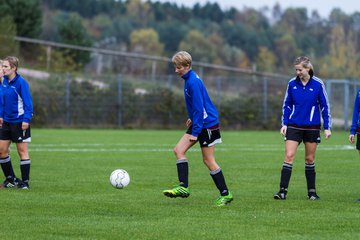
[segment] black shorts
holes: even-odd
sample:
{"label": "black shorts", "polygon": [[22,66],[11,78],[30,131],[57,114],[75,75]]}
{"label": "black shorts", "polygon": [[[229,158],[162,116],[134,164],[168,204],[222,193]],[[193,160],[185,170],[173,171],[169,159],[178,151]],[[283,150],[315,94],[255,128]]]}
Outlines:
{"label": "black shorts", "polygon": [[[221,137],[219,125],[218,124],[210,128],[204,128],[198,136],[198,141],[200,145],[200,147],[209,147],[213,146],[218,143],[220,143],[222,142]],[[188,134],[192,134],[192,126],[191,126],[187,129],[186,133]]]}
{"label": "black shorts", "polygon": [[13,142],[18,143],[25,142],[29,142],[31,141],[31,137],[30,124],[27,130],[22,130],[22,122],[18,123],[12,123],[4,122],[2,127],[0,131],[0,140],[10,140]]}
{"label": "black shorts", "polygon": [[360,140],[359,133],[357,133],[356,136],[357,139],[356,144],[356,149],[360,151]]}
{"label": "black shorts", "polygon": [[300,129],[289,127],[288,127],[286,132],[285,141],[287,140],[291,140],[296,141],[300,144],[302,142],[311,142],[320,143],[321,141],[320,134],[320,130],[315,129],[313,130],[304,129]]}

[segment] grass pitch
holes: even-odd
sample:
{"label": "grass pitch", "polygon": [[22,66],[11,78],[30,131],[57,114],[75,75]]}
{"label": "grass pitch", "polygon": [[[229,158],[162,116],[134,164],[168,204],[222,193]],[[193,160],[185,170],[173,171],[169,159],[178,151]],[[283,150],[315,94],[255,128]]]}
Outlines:
{"label": "grass pitch", "polygon": [[[191,196],[186,199],[171,199],[163,196],[162,191],[177,183],[176,167],[172,149],[183,133],[182,131],[156,131],[33,129],[30,150],[32,164],[30,190],[5,189],[0,191],[2,206],[0,210],[3,226],[0,232],[0,239],[360,239],[360,203],[353,202],[360,197],[360,157],[353,145],[347,143],[348,132],[334,132],[330,140],[323,140],[318,149],[316,158],[317,186],[320,201],[307,201],[306,183],[304,171],[304,148],[302,144],[297,154],[290,183],[287,201],[275,201],[272,195],[278,190],[281,168],[284,156],[284,144],[279,132],[258,132],[254,131],[222,132],[223,143],[216,146],[216,158],[224,173],[227,183],[235,198],[231,204],[222,208],[215,207],[214,202],[219,194],[201,158],[198,144],[188,153]],[[129,172],[131,179],[130,186],[121,190],[113,188],[109,182],[109,174],[116,168],[123,168]],[[14,170],[19,175],[19,163],[15,147],[12,143],[11,152]]]}

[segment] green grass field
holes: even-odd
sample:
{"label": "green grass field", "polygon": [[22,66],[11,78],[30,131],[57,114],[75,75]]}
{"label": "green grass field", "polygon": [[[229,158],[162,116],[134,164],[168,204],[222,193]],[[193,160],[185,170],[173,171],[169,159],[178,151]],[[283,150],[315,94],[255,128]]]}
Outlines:
{"label": "green grass field", "polygon": [[[316,159],[317,187],[321,201],[307,201],[306,182],[304,172],[304,146],[300,146],[295,162],[287,201],[275,201],[272,196],[278,189],[285,144],[277,131],[259,132],[254,131],[222,132],[223,143],[216,147],[216,158],[224,173],[229,187],[235,198],[231,204],[222,208],[215,207],[214,202],[219,194],[201,158],[198,144],[188,154],[190,169],[190,186],[192,193],[188,199],[171,199],[163,196],[161,191],[177,183],[176,165],[172,150],[183,132],[179,131],[65,130],[33,129],[30,150],[32,165],[30,190],[4,189],[0,191],[2,205],[1,209],[2,225],[0,239],[360,239],[360,204],[354,201],[360,197],[360,158],[354,147],[347,142],[348,132],[333,132],[332,138],[327,141],[323,139],[318,148]],[[131,177],[130,186],[121,190],[113,188],[109,182],[109,175],[116,168],[126,169]],[[16,150],[12,145],[11,150],[15,172],[19,175],[19,163]]]}

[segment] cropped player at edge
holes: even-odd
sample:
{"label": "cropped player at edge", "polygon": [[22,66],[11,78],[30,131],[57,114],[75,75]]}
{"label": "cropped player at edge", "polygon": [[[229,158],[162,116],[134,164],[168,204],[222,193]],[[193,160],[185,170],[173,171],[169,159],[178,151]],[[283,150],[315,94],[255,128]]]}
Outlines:
{"label": "cropped player at edge", "polygon": [[[22,189],[29,189],[30,160],[28,148],[28,144],[31,140],[30,125],[33,114],[33,106],[32,99],[28,83],[24,78],[17,73],[19,61],[15,56],[9,56],[2,60],[3,62],[2,66],[4,75],[3,88],[2,105],[0,108],[0,125],[1,129],[0,134],[0,163],[4,174],[6,178],[4,182],[0,187],[3,188],[11,188],[16,187]],[[16,143],[17,151],[20,158],[20,167],[22,180],[16,178],[13,169],[9,149],[11,142]]]}
{"label": "cropped player at edge", "polygon": [[174,187],[173,189],[165,190],[163,192],[165,196],[173,198],[178,197],[186,198],[190,195],[190,191],[188,187],[188,160],[185,153],[197,142],[199,142],[201,149],[203,161],[210,171],[210,174],[216,186],[220,192],[220,196],[215,203],[218,206],[223,206],[231,202],[233,198],[226,185],[222,170],[216,162],[214,154],[216,144],[221,142],[221,138],[217,111],[210,98],[203,82],[195,72],[191,69],[192,61],[192,57],[188,52],[180,51],[175,54],[172,58],[176,73],[184,79],[184,95],[187,108],[188,116],[186,123],[188,129],[174,148],[174,152],[177,160],[176,162],[179,182],[179,186]]}
{"label": "cropped player at edge", "polygon": [[292,171],[293,163],[298,146],[302,142],[304,142],[305,148],[305,174],[307,182],[308,200],[318,200],[319,196],[317,195],[315,183],[316,178],[315,165],[315,154],[317,146],[320,142],[321,115],[323,119],[324,135],[327,140],[331,135],[331,121],[330,108],[324,84],[318,77],[314,76],[313,67],[308,57],[303,56],[297,58],[294,62],[294,66],[297,76],[291,79],[288,84],[284,100],[283,106],[282,127],[280,132],[285,138],[285,159],[282,168],[280,182],[280,191],[274,195],[274,199],[285,200],[288,191],[288,187]]}
{"label": "cropped player at edge", "polygon": [[[350,128],[349,142],[352,144],[356,143],[355,142],[355,135],[357,135],[356,146],[356,150],[357,148],[359,155],[360,153],[360,129],[360,88],[358,89],[357,90],[357,95],[356,93],[353,109],[352,124]],[[359,199],[356,201],[360,203],[360,199]]]}

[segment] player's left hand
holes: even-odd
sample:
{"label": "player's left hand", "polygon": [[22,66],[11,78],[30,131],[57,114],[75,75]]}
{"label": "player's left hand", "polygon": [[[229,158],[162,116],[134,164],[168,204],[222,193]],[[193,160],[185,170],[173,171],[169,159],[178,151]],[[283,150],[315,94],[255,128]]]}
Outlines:
{"label": "player's left hand", "polygon": [[189,139],[190,142],[196,142],[198,138],[192,135],[191,135]]}
{"label": "player's left hand", "polygon": [[22,123],[22,130],[24,130],[28,129],[29,125],[29,123],[23,122]]}
{"label": "player's left hand", "polygon": [[326,129],[325,131],[324,129],[325,139],[329,139],[331,135],[331,130]]}

